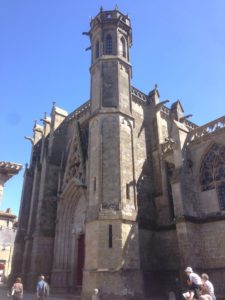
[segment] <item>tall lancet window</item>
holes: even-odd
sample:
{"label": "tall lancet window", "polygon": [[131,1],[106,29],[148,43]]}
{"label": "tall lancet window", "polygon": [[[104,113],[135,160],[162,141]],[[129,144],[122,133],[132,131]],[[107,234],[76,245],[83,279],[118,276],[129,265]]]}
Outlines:
{"label": "tall lancet window", "polygon": [[121,44],[121,54],[125,59],[126,57],[126,43],[124,38],[123,36],[120,40]]}
{"label": "tall lancet window", "polygon": [[97,41],[95,47],[95,58],[97,59],[98,58],[100,53],[99,52],[100,50],[99,41]]}
{"label": "tall lancet window", "polygon": [[113,50],[113,46],[112,37],[109,33],[106,38],[105,50],[105,54],[112,54]]}
{"label": "tall lancet window", "polygon": [[212,189],[216,189],[217,194],[221,210],[225,210],[225,146],[218,144],[213,144],[212,146],[204,157],[201,164],[200,175],[200,182],[202,189],[202,191],[204,191]]}

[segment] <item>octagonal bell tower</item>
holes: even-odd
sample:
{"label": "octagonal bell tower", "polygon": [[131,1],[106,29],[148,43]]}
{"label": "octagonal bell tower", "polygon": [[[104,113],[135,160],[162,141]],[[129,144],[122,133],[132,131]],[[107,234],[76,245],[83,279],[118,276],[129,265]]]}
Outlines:
{"label": "octagonal bell tower", "polygon": [[136,220],[137,214],[137,205],[136,184],[134,162],[134,154],[133,135],[134,119],[132,113],[131,90],[131,70],[129,50],[132,40],[130,19],[116,8],[112,11],[105,11],[101,9],[99,13],[91,22],[91,30],[87,33],[90,37],[92,53],[90,70],[91,76],[91,116],[89,124],[88,183],[88,208],[86,221],[85,252],[85,262],[82,293],[85,300],[90,300],[93,289],[100,289],[101,299],[126,299],[130,298],[139,299],[142,293],[142,280],[140,271],[138,225]]}
{"label": "octagonal bell tower", "polygon": [[91,77],[91,89],[92,111],[93,112],[104,110],[116,109],[127,114],[131,113],[130,85],[131,71],[129,52],[132,40],[130,22],[129,18],[121,13],[117,10],[112,11],[101,11],[91,22],[91,29],[90,33],[92,54]]}

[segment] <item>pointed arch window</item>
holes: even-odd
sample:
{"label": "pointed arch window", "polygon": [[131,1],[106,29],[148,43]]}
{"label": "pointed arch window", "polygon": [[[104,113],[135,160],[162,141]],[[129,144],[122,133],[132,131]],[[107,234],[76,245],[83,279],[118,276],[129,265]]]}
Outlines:
{"label": "pointed arch window", "polygon": [[215,188],[216,190],[221,210],[225,210],[225,146],[218,144],[213,144],[212,146],[204,157],[201,164],[200,173],[200,182],[202,189],[202,191],[210,190]]}
{"label": "pointed arch window", "polygon": [[121,53],[124,58],[126,58],[126,43],[124,38],[123,36],[120,40],[121,44],[121,52],[123,53]]}
{"label": "pointed arch window", "polygon": [[98,58],[100,53],[98,52],[100,52],[100,48],[99,41],[97,41],[95,47],[95,58],[97,59]]}
{"label": "pointed arch window", "polygon": [[106,38],[105,50],[105,54],[112,54],[113,50],[113,46],[112,37],[109,33]]}

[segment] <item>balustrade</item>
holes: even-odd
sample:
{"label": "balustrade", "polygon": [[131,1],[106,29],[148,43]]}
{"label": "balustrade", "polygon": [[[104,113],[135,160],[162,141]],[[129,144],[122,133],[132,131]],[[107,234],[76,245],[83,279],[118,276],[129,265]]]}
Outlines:
{"label": "balustrade", "polygon": [[202,126],[196,128],[189,132],[187,139],[187,144],[189,144],[202,138],[209,135],[216,133],[217,131],[225,128],[225,116],[222,117],[217,119]]}

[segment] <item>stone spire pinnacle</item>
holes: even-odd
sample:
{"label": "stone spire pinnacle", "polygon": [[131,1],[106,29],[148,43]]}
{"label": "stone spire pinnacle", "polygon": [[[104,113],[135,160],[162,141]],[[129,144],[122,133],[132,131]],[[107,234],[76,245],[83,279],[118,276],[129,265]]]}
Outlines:
{"label": "stone spire pinnacle", "polygon": [[54,99],[52,102],[52,108],[54,109],[56,106],[56,101]]}

